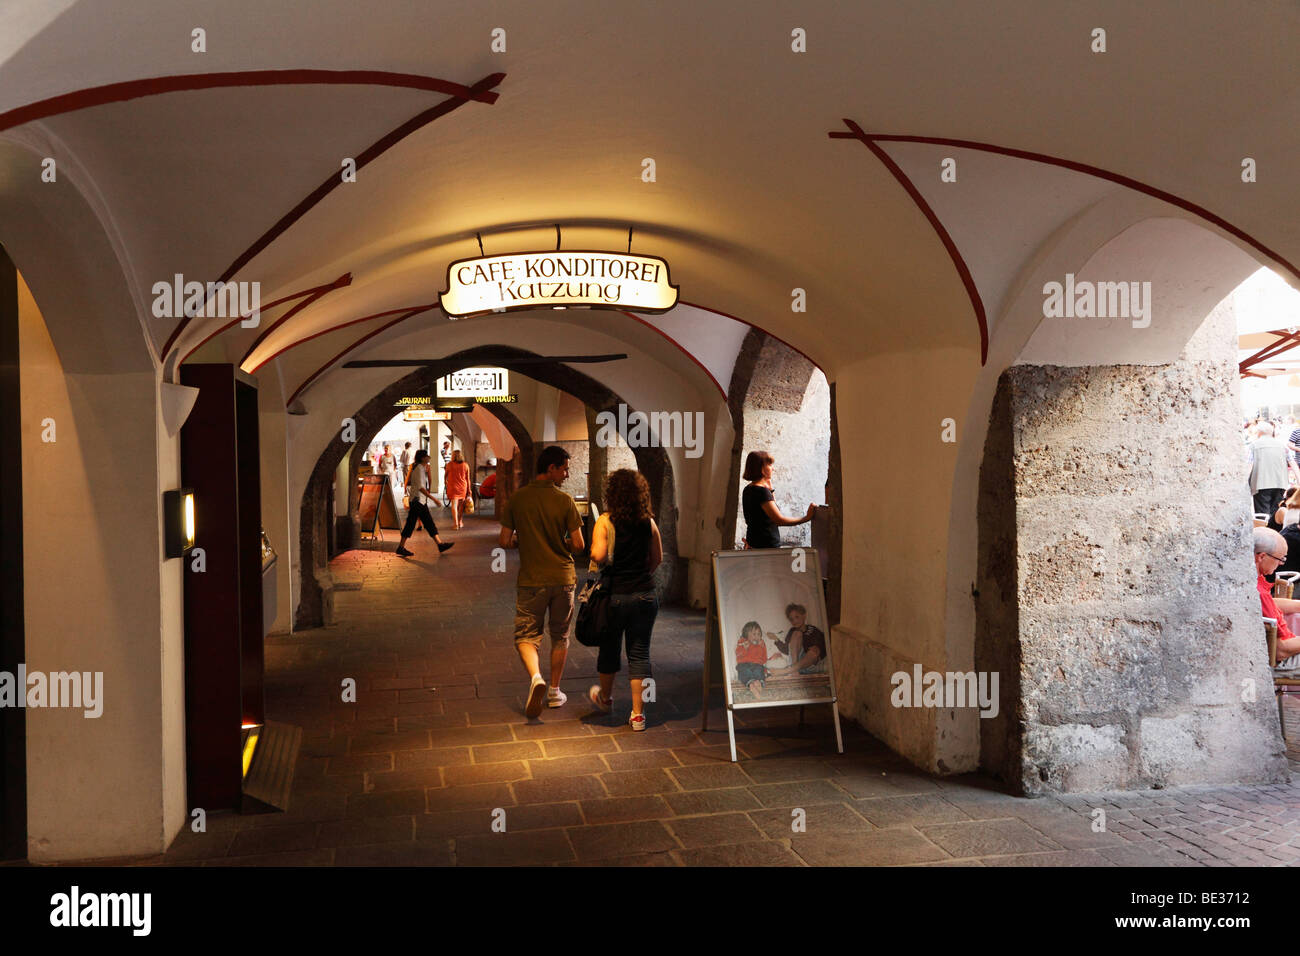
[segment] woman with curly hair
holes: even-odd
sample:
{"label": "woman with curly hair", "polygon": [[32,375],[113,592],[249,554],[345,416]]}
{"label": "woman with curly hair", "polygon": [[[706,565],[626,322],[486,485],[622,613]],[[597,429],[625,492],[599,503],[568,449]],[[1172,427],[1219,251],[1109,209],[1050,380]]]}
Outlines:
{"label": "woman with curly hair", "polygon": [[594,526],[591,553],[592,570],[603,565],[610,569],[611,594],[609,626],[599,650],[597,665],[599,684],[591,686],[588,697],[599,712],[612,710],[612,686],[620,665],[625,635],[632,702],[629,723],[635,732],[647,729],[642,696],[643,681],[651,677],[649,646],[658,605],[652,574],[662,561],[662,540],[653,518],[648,482],[638,470],[618,469],[606,478],[604,499],[607,509]]}

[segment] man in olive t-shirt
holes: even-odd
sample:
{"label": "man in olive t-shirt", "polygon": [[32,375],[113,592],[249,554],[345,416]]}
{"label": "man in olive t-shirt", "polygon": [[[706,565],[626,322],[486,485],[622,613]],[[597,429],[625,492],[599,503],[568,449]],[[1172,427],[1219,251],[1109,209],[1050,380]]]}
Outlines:
{"label": "man in olive t-shirt", "polygon": [[[538,456],[536,480],[510,495],[502,511],[499,541],[504,548],[518,548],[520,555],[515,622],[515,646],[531,680],[524,714],[530,718],[540,715],[543,704],[557,708],[567,701],[559,686],[567,656],[568,630],[573,617],[576,576],[573,553],[584,550],[581,520],[572,497],[558,489],[569,475],[569,453],[559,446],[548,446]],[[538,672],[543,623],[548,613],[551,642],[550,688]]]}

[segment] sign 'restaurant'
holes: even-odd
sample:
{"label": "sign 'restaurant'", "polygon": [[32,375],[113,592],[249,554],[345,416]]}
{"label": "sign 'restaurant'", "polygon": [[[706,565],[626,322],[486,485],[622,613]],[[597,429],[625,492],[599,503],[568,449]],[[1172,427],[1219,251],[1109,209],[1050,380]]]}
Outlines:
{"label": "sign 'restaurant'", "polygon": [[440,294],[441,306],[448,315],[457,318],[494,312],[538,308],[581,307],[630,310],[647,313],[665,312],[677,304],[678,288],[670,283],[668,264],[662,258],[589,251],[558,251],[475,258],[453,262],[448,269],[447,291]]}

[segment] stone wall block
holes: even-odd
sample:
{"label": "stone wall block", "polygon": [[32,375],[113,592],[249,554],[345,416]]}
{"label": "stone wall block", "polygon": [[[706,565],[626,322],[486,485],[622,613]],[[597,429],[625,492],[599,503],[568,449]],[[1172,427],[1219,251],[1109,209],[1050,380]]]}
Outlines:
{"label": "stone wall block", "polygon": [[1086,723],[1068,723],[1053,726],[1037,725],[1027,729],[1025,736],[1025,758],[1022,769],[1021,789],[1027,793],[1113,790],[1113,780],[1128,778],[1131,760],[1125,728],[1114,724],[1096,726]]}
{"label": "stone wall block", "polygon": [[[981,737],[984,767],[1028,793],[1283,780],[1288,774],[1267,670],[1250,558],[1250,504],[1236,429],[1238,385],[1232,325],[1220,315],[1200,332],[1181,360],[1165,366],[1059,367],[1014,365],[1000,380],[981,477],[981,570],[977,662],[1008,671],[1001,682],[1019,690],[1011,702],[1017,720]],[[996,584],[1010,570],[1015,582],[1011,592]],[[1253,687],[1255,700],[1244,700],[1243,688]],[[1014,503],[998,507],[994,494]]]}
{"label": "stone wall block", "polygon": [[1088,714],[1091,720],[1107,714],[1112,721],[1128,710],[1128,700],[1135,695],[1168,697],[1170,676],[1159,650],[1166,637],[1163,622],[1156,620],[1133,620],[1112,618],[1085,618],[1063,624],[1050,620],[1026,623],[1022,629],[1025,662],[1022,672],[1027,714],[1048,723],[1065,722]]}

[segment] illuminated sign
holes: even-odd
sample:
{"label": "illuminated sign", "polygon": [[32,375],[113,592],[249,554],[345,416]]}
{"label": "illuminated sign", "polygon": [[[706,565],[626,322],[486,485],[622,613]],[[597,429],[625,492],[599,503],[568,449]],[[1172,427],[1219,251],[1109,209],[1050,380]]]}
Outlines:
{"label": "illuminated sign", "polygon": [[436,393],[438,398],[483,398],[508,394],[508,370],[501,368],[467,368],[446,375],[437,380]]}
{"label": "illuminated sign", "polygon": [[403,411],[403,420],[409,422],[447,421],[451,419],[451,413],[430,408],[408,408]]}
{"label": "illuminated sign", "polygon": [[460,317],[533,308],[556,308],[579,307],[631,310],[646,313],[666,312],[678,302],[678,288],[670,284],[668,264],[662,258],[591,251],[554,251],[474,258],[456,261],[448,267],[447,290],[440,295],[441,306],[450,317]]}
{"label": "illuminated sign", "polygon": [[433,399],[429,396],[405,396],[400,398],[394,403],[394,407],[419,406],[429,406],[433,404]]}

